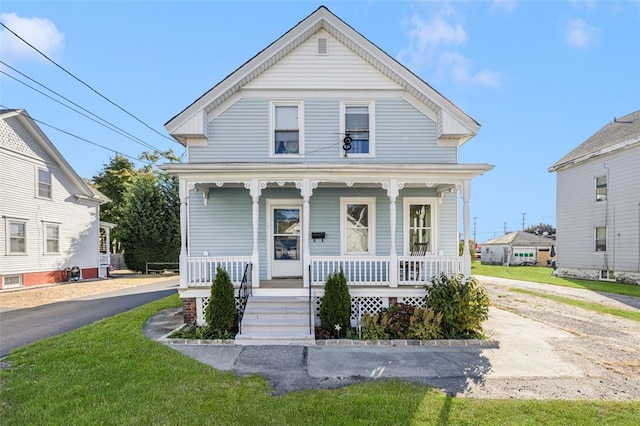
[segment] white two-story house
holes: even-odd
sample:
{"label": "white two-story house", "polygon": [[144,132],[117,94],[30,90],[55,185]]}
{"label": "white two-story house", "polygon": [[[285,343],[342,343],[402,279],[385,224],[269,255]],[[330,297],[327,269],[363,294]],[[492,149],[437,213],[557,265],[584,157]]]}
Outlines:
{"label": "white two-story house", "polygon": [[162,166],[180,179],[182,237],[180,291],[185,307],[185,320],[202,322],[216,265],[224,265],[237,287],[243,279],[250,284],[253,297],[286,296],[310,297],[317,307],[328,275],[342,270],[346,276],[356,311],[374,311],[397,301],[414,303],[425,295],[423,285],[439,272],[471,274],[468,243],[463,256],[459,256],[459,211],[463,210],[464,240],[468,240],[471,180],[494,167],[487,164],[460,164],[459,148],[479,132],[479,124],[420,78],[322,6],[168,121],[167,131],[186,148],[186,163]]}
{"label": "white two-story house", "polygon": [[613,120],[550,167],[548,171],[557,173],[557,254],[556,263],[558,276],[596,280],[617,281],[640,284],[640,110]]}
{"label": "white two-story house", "polygon": [[85,183],[77,174],[25,110],[0,110],[0,288],[5,289],[55,283],[64,281],[107,277],[109,264],[109,232],[113,225],[99,222],[100,205],[109,201],[105,196]]}

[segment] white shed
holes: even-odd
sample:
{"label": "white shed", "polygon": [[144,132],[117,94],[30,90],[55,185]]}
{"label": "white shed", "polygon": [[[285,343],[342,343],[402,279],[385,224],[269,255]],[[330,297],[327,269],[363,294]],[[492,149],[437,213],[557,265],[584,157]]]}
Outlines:
{"label": "white shed", "polygon": [[489,240],[481,244],[482,249],[481,258],[481,264],[506,265],[520,265],[547,266],[547,261],[552,258],[553,247],[556,242],[552,239],[521,231],[509,233],[497,238]]}

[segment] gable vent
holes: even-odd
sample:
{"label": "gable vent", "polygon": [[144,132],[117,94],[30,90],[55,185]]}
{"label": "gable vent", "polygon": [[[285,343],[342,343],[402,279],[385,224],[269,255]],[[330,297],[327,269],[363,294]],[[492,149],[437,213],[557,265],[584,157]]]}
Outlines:
{"label": "gable vent", "polygon": [[326,38],[318,38],[317,41],[317,54],[322,55],[326,55],[328,52],[328,39]]}

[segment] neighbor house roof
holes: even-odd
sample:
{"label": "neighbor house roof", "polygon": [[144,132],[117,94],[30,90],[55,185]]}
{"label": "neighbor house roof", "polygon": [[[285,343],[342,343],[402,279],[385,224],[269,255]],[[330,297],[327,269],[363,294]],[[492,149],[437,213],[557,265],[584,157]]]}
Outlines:
{"label": "neighbor house roof", "polygon": [[554,172],[559,170],[585,161],[597,156],[618,150],[623,149],[636,144],[640,144],[640,110],[622,117],[616,118],[593,135],[550,167],[548,172]]}
{"label": "neighbor house roof", "polygon": [[84,199],[102,204],[111,201],[110,199],[87,183],[80,177],[44,133],[25,109],[4,109],[0,111],[0,120],[6,120],[13,117],[17,119],[21,124],[32,136],[40,145],[44,150],[60,168],[76,191],[73,195],[79,199]]}
{"label": "neighbor house roof", "polygon": [[202,132],[195,133],[194,129],[201,128],[206,119],[205,114],[238,92],[241,88],[264,72],[298,46],[310,38],[318,31],[323,29],[348,47],[376,69],[404,88],[413,96],[438,114],[438,123],[444,137],[465,141],[476,135],[481,125],[412,72],[355,30],[322,5],[282,36],[237,69],[166,123],[165,127],[174,138],[186,146],[186,139],[202,137]]}
{"label": "neighbor house roof", "polygon": [[553,240],[530,233],[522,231],[518,231],[509,233],[497,238],[489,240],[481,244],[482,246],[489,245],[503,245],[526,246],[538,246],[543,245],[550,246],[554,244]]}

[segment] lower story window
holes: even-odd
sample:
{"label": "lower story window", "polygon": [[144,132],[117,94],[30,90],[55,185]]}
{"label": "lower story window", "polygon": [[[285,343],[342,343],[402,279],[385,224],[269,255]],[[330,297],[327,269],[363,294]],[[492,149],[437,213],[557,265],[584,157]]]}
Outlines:
{"label": "lower story window", "polygon": [[17,287],[22,286],[22,276],[20,275],[8,275],[3,277],[3,288],[13,287]]}
{"label": "lower story window", "polygon": [[46,234],[45,249],[46,247],[45,253],[59,253],[59,225],[51,224],[45,224],[45,236]]}
{"label": "lower story window", "polygon": [[607,227],[595,227],[595,252],[607,252]]}
{"label": "lower story window", "polygon": [[375,234],[374,221],[375,223],[375,199],[371,198],[353,198],[349,199],[341,199],[342,250],[344,254],[374,254],[373,242]]}

